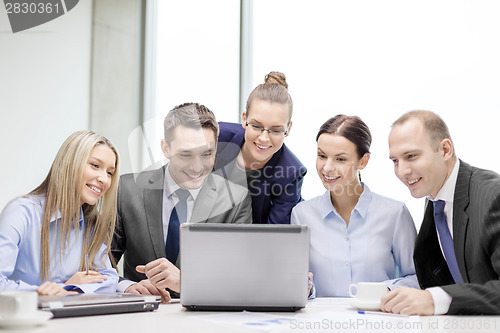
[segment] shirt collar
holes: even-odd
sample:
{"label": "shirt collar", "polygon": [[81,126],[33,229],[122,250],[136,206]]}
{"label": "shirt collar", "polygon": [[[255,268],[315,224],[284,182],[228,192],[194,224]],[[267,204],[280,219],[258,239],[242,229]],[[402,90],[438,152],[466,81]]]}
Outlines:
{"label": "shirt collar", "polygon": [[[362,183],[363,188],[363,192],[360,197],[354,209],[354,211],[358,212],[362,218],[365,218],[368,210],[368,208],[372,199],[372,193],[369,188],[366,184]],[[338,214],[334,206],[331,201],[330,197],[330,193],[327,189],[323,195],[321,199],[320,212],[324,220],[329,214]]]}
{"label": "shirt collar", "polygon": [[439,191],[434,199],[432,199],[428,196],[427,198],[432,201],[436,201],[441,200],[445,201],[447,203],[453,203],[454,199],[454,192],[458,176],[459,164],[460,164],[458,158],[457,158],[453,169],[449,177]]}
{"label": "shirt collar", "polygon": [[[34,199],[37,200],[39,205],[42,210],[45,209],[46,199],[46,197],[44,196],[33,196]],[[51,217],[50,221],[49,221],[51,224],[55,222],[61,218],[61,213],[60,211],[56,211]],[[84,208],[80,207],[80,215],[79,219],[80,227],[83,225],[84,219],[83,209]]]}
{"label": "shirt collar", "polygon": [[330,193],[327,189],[322,196],[320,200],[320,208],[319,206],[320,213],[323,219],[324,219],[330,214],[336,211],[331,201],[330,197]]}
{"label": "shirt collar", "polygon": [[372,193],[369,188],[368,186],[363,183],[361,183],[364,189],[362,193],[354,210],[359,212],[358,213],[362,216],[360,217],[365,218],[370,204],[372,199]]}
{"label": "shirt collar", "polygon": [[[164,189],[166,192],[168,198],[170,199],[172,195],[177,189],[181,188],[175,181],[170,174],[171,173],[167,170],[169,169],[169,164],[167,164],[165,168],[165,174]],[[194,201],[195,201],[201,189],[201,186],[200,188],[194,189],[187,189],[191,195]]]}
{"label": "shirt collar", "polygon": [[[50,221],[50,223],[54,223],[55,222],[61,218],[61,214],[60,211],[57,211],[57,213],[54,213],[51,218]],[[80,228],[83,224],[84,220],[83,208],[81,207],[80,207],[80,215],[79,220]]]}

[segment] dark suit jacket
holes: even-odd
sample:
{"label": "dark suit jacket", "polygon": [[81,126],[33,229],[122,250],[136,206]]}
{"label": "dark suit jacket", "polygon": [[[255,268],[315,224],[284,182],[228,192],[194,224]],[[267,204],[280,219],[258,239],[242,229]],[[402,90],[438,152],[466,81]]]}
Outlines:
{"label": "dark suit jacket", "polygon": [[[302,182],[307,170],[297,157],[284,145],[279,149],[259,172],[258,178],[250,184],[249,189],[252,196],[252,201],[253,223],[290,223],[290,217],[292,209],[298,202],[302,201],[301,192]],[[244,142],[245,131],[240,124],[219,122],[220,130],[218,147],[214,170],[218,173],[221,169],[227,174],[231,174],[231,169],[235,167],[236,159]]]}
{"label": "dark suit jacket", "polygon": [[[163,190],[165,170],[165,166],[159,169],[142,173],[135,179],[133,174],[121,175],[118,190],[118,216],[111,251],[117,263],[124,253],[124,277],[137,282],[147,277],[139,273],[134,269],[138,265],[144,265],[151,261],[165,256],[165,243],[163,230],[162,215]],[[251,199],[246,188],[233,184],[218,176],[212,174],[207,177],[196,199],[190,221],[192,223],[251,223]]]}
{"label": "dark suit jacket", "polygon": [[453,224],[454,248],[460,272],[464,283],[455,284],[452,278],[439,246],[436,230],[433,219],[433,204],[428,204],[415,246],[414,259],[418,279],[422,288],[440,286],[451,296],[452,300],[448,314],[500,314],[500,175],[491,171],[479,169],[460,161],[457,183],[455,189],[453,209]]}

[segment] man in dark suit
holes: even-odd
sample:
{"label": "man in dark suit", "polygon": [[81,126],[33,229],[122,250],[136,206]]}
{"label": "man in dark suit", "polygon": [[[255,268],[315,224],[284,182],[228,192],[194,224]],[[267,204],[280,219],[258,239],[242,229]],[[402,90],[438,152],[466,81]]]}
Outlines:
{"label": "man in dark suit", "polygon": [[429,111],[412,111],[400,117],[393,125],[389,138],[390,157],[394,164],[395,172],[398,177],[409,189],[415,198],[426,197],[426,212],[415,244],[414,259],[417,276],[422,290],[402,287],[388,293],[381,300],[382,311],[398,313],[426,315],[439,314],[500,314],[500,176],[494,172],[473,167],[457,158],[447,126],[439,116]]}
{"label": "man in dark suit", "polygon": [[197,223],[251,223],[251,199],[247,189],[212,173],[217,145],[218,125],[212,112],[203,105],[187,103],[176,107],[167,114],[164,123],[164,138],[161,143],[162,150],[169,163],[156,170],[144,172],[138,175],[130,174],[121,176],[118,191],[118,217],[112,244],[112,253],[117,263],[124,254],[124,275],[127,280],[121,280],[117,290],[142,294],[161,294],[166,302],[170,298],[166,288],[175,292],[180,292],[180,277],[178,257],[179,224],[184,222]]}

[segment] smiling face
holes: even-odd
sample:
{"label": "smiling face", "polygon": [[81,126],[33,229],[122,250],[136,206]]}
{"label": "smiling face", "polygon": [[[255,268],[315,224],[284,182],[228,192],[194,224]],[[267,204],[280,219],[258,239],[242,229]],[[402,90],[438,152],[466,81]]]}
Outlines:
{"label": "smiling face", "polygon": [[[245,166],[249,169],[257,169],[262,168],[283,145],[284,137],[288,136],[292,123],[288,125],[289,115],[288,104],[274,103],[257,99],[253,101],[247,114],[243,112],[243,128],[245,128],[245,142],[242,148],[242,152],[245,162]],[[266,129],[282,131],[288,133],[284,134],[271,134],[265,131],[256,130],[253,125],[259,126]]]}
{"label": "smiling face", "polygon": [[211,172],[213,168],[216,146],[216,139],[212,129],[204,128],[189,128],[179,124],[175,129],[173,135],[173,140],[168,143],[162,139],[162,149],[164,154],[170,161],[168,168],[170,174],[176,183],[180,186],[187,189],[193,189],[200,188],[206,178]]}
{"label": "smiling face", "polygon": [[432,142],[430,136],[423,126],[422,122],[417,119],[413,118],[401,124],[395,125],[391,131],[389,137],[389,144],[390,158],[394,164],[394,170],[396,175],[409,189],[413,197],[418,198],[426,196],[435,197],[444,184],[450,173],[453,168],[454,163],[449,163],[454,160],[451,140],[445,139],[439,144],[438,149]]}
{"label": "smiling face", "polygon": [[318,151],[316,163],[316,168],[319,176],[325,188],[331,192],[336,194],[355,193],[347,189],[359,185],[358,170],[364,169],[368,162],[369,158],[369,153],[367,153],[360,159],[357,153],[356,145],[344,137],[334,134],[322,133],[318,139]]}
{"label": "smiling face", "polygon": [[116,163],[116,157],[111,148],[104,144],[101,144],[94,147],[89,157],[86,165],[85,165],[82,177],[82,185],[80,197],[81,204],[95,205],[100,197],[110,188],[114,171],[115,173]]}

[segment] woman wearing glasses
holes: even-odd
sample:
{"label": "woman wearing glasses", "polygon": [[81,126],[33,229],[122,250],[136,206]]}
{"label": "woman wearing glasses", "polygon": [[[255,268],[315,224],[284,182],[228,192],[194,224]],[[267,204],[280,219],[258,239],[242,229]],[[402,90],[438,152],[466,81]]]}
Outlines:
{"label": "woman wearing glasses", "polygon": [[218,149],[214,170],[226,177],[242,185],[247,186],[252,196],[253,223],[290,223],[290,216],[292,208],[301,200],[301,188],[306,169],[298,159],[284,144],[284,138],[289,135],[292,124],[291,120],[293,104],[289,93],[285,75],[278,72],[270,72],[265,79],[265,83],[258,85],[249,95],[246,105],[246,110],[242,115],[242,124],[227,123],[221,122]]}

